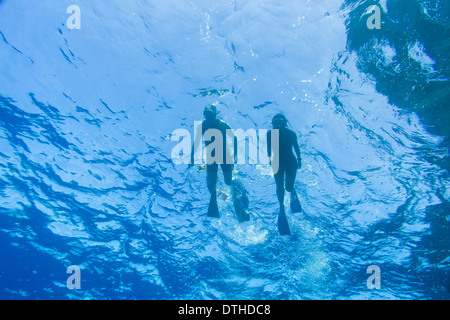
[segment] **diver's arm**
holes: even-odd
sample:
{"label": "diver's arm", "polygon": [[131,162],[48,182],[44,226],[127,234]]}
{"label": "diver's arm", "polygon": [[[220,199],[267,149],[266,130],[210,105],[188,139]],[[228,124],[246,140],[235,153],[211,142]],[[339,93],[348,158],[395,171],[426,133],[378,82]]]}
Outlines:
{"label": "diver's arm", "polygon": [[302,162],[301,157],[300,150],[296,134],[293,131],[293,144],[294,150],[297,156],[298,168],[299,170],[302,166]]}
{"label": "diver's arm", "polygon": [[195,143],[193,143],[192,146],[191,150],[191,154],[190,161],[188,167],[192,167],[194,163],[194,154],[195,152],[194,147]]}
{"label": "diver's arm", "polygon": [[202,124],[201,124],[197,127],[197,131],[195,132],[194,133],[194,143],[192,144],[191,153],[191,157],[189,167],[192,167],[194,164],[194,155],[201,143],[202,131]]}
{"label": "diver's arm", "polygon": [[237,159],[238,145],[238,141],[236,135],[232,134],[234,135],[234,144],[233,142],[234,148],[234,163],[237,164]]}

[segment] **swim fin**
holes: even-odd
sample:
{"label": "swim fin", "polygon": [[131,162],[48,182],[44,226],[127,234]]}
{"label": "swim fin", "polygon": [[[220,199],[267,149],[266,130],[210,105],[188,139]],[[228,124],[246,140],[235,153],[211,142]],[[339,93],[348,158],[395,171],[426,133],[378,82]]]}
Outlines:
{"label": "swim fin", "polygon": [[300,202],[295,191],[293,191],[293,195],[291,195],[290,206],[292,214],[293,213],[298,213],[302,212],[302,207]]}
{"label": "swim fin", "polygon": [[232,183],[232,198],[237,218],[240,224],[241,223],[251,220],[247,211],[249,204],[248,193],[240,180],[234,179]]}
{"label": "swim fin", "polygon": [[239,207],[240,206],[235,206],[236,213],[237,217],[239,223],[244,223],[242,222],[250,221],[250,216],[247,211]]}
{"label": "swim fin", "polygon": [[218,207],[217,201],[217,197],[215,196],[211,196],[211,198],[208,209],[208,213],[207,216],[209,217],[218,218],[220,217]]}
{"label": "swim fin", "polygon": [[291,234],[289,226],[284,209],[281,209],[278,216],[278,228],[280,235],[284,236],[288,235],[289,237]]}

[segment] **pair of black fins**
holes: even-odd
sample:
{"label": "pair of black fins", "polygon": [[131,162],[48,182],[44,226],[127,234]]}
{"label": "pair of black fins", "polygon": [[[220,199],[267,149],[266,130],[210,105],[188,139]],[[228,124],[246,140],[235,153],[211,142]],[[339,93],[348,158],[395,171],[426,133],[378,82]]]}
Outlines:
{"label": "pair of black fins", "polygon": [[[250,220],[250,216],[247,211],[249,204],[248,193],[240,180],[234,179],[232,183],[232,198],[237,218],[240,223]],[[285,236],[290,236],[291,234],[290,228],[287,219],[284,207],[280,211],[278,217],[278,228],[280,235]],[[208,217],[212,217],[216,218],[220,217],[218,207],[217,201],[217,197],[212,196],[208,209]],[[302,208],[299,200],[295,192],[291,196],[290,207],[292,213],[298,213],[302,211]]]}

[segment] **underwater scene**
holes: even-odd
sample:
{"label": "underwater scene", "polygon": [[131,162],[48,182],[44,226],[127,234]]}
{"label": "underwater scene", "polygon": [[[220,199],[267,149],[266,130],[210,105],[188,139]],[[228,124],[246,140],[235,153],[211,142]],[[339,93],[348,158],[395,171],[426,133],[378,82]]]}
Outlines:
{"label": "underwater scene", "polygon": [[[450,117],[450,1],[440,0],[78,0],[0,0],[0,300],[80,299],[117,300],[443,300],[450,299],[450,181],[449,177]],[[223,151],[238,157],[230,163],[208,163]],[[225,131],[235,138],[234,151],[227,138],[218,139]]]}

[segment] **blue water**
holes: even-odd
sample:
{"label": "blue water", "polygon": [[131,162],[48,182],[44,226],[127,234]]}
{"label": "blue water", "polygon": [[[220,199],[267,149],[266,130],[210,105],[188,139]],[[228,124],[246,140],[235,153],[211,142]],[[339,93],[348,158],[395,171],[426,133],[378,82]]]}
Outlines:
{"label": "blue water", "polygon": [[[322,0],[208,1],[2,0],[0,11],[0,299],[448,299],[450,287],[449,121],[450,73],[449,0],[387,0],[379,1]],[[221,117],[234,128],[269,129],[272,115],[283,111],[299,138],[304,167],[297,174],[296,188],[304,211],[298,214],[287,213],[293,236],[280,237],[276,227],[278,207],[273,178],[265,174],[263,165],[240,164],[238,176],[249,191],[251,222],[237,223],[230,197],[219,198],[221,219],[207,219],[208,196],[205,174],[173,163],[171,133],[178,128],[192,130],[205,105],[217,101]],[[81,29],[68,29],[66,9],[74,3],[81,8]],[[381,29],[368,29],[366,9],[375,4],[381,9]],[[366,268],[376,264],[381,272],[380,289],[368,289]],[[67,289],[68,266],[80,266],[81,289]],[[220,174],[218,190],[229,194]]]}

